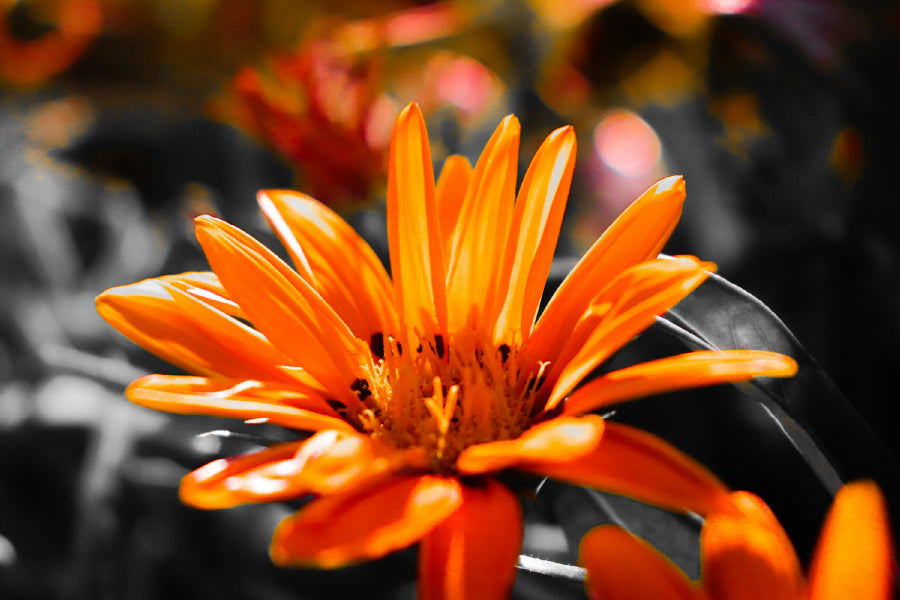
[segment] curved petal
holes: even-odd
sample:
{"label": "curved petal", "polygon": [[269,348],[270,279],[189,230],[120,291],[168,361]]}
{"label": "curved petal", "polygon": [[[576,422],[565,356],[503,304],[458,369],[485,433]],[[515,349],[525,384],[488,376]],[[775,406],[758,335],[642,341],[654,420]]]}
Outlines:
{"label": "curved petal", "polygon": [[462,486],[462,505],[452,515],[424,537],[419,548],[419,567],[417,597],[421,600],[491,600],[508,597],[516,575],[516,562],[522,545],[523,523],[521,507],[514,494],[494,480],[488,480],[483,487]]}
{"label": "curved petal", "polygon": [[448,326],[451,332],[463,330],[474,312],[476,323],[483,324],[492,316],[498,285],[498,272],[507,241],[514,202],[520,127],[517,119],[510,114],[497,127],[477,162],[459,214],[448,259],[447,287],[454,292],[448,304]]}
{"label": "curved petal", "polygon": [[703,466],[664,440],[642,430],[618,423],[607,421],[603,436],[595,449],[584,455],[568,461],[534,459],[520,463],[517,468],[574,484],[627,496],[672,510],[693,512],[703,515],[719,512],[730,512],[734,511],[728,490],[720,480]]}
{"label": "curved petal", "polygon": [[201,375],[288,381],[294,379],[283,366],[291,364],[290,359],[270,344],[263,335],[199,299],[182,292],[163,280],[150,279],[128,285],[112,288],[99,295],[96,300],[97,312],[109,323],[130,340],[167,361],[192,373]]}
{"label": "curved petal", "polygon": [[[440,226],[435,197],[431,154],[423,117],[417,105],[411,102],[398,116],[390,143],[387,201],[387,222],[391,269],[398,309],[404,326],[408,327],[408,342],[412,342],[413,332],[417,331],[423,336],[443,334],[446,330],[447,304],[444,261]],[[410,347],[418,345],[417,339]]]}
{"label": "curved petal", "polygon": [[887,600],[893,597],[893,588],[896,577],[896,567],[894,562],[887,508],[884,498],[874,482],[864,480],[844,485],[838,492],[826,519],[810,566],[810,599],[815,600],[833,600],[851,598],[863,598],[873,600]]}
{"label": "curved petal", "polygon": [[453,237],[462,204],[472,177],[472,166],[466,157],[459,155],[449,155],[446,160],[436,184],[436,201],[438,210],[443,251],[445,258],[450,256]]}
{"label": "curved petal", "polygon": [[287,249],[300,273],[347,324],[356,336],[369,341],[373,335],[397,332],[397,318],[391,281],[377,255],[349,224],[327,207],[310,197],[296,192],[284,190],[268,190],[259,192],[258,201],[263,213]]}
{"label": "curved petal", "polygon": [[574,129],[568,126],[553,131],[539,148],[525,175],[515,206],[509,240],[499,273],[495,278],[499,286],[500,296],[496,320],[495,339],[500,340],[505,332],[521,332],[522,341],[528,340],[554,255],[574,169],[576,144]]}
{"label": "curved petal", "polygon": [[292,470],[296,468],[294,458],[303,441],[280,444],[236,457],[218,459],[189,473],[182,478],[178,495],[184,504],[201,509],[223,509],[250,503],[277,502],[299,497],[310,492],[290,486]]}
{"label": "curved petal", "polygon": [[330,494],[343,493],[362,488],[389,477],[403,468],[424,466],[423,452],[396,450],[374,441],[370,437],[336,430],[319,431],[307,440],[277,445],[260,451],[232,458],[216,460],[186,475],[181,481],[180,496],[184,503],[202,509],[221,509],[249,503],[274,502],[296,498],[309,494]]}
{"label": "curved petal", "polygon": [[196,218],[196,234],[209,262],[229,293],[266,337],[344,403],[357,404],[358,400],[350,387],[362,371],[361,366],[372,360],[371,353],[365,343],[356,338],[330,306],[294,271],[264,246],[243,231],[223,221],[207,216]]}
{"label": "curved petal", "polygon": [[684,182],[680,176],[672,176],[657,182],[627,208],[602,235],[582,258],[554,294],[534,328],[527,349],[531,355],[545,357],[557,356],[563,341],[559,331],[571,331],[598,292],[609,284],[616,275],[632,266],[657,257],[680,217],[685,195]]}
{"label": "curved petal", "polygon": [[797,365],[790,357],[772,352],[735,350],[731,351],[699,351],[651,361],[614,371],[591,381],[580,387],[564,401],[563,414],[575,415],[590,412],[619,402],[667,392],[726,383],[734,383],[762,376],[775,377],[790,377],[796,373]]}
{"label": "curved petal", "polygon": [[275,532],[270,551],[273,562],[282,566],[306,566],[322,568],[337,568],[362,561],[374,559],[417,542],[454,513],[463,503],[460,483],[454,479],[431,476],[406,476],[394,478],[380,487],[319,498],[297,513],[281,522]]}
{"label": "curved petal", "polygon": [[640,264],[624,272],[597,296],[586,315],[570,335],[557,337],[566,338],[559,356],[547,359],[556,360],[551,369],[544,384],[552,390],[545,406],[550,411],[588,374],[636,336],[654,323],[656,316],[663,314],[703,282],[714,267],[711,263],[703,263],[693,257],[678,257],[673,259],[661,259]]}
{"label": "curved petal", "polygon": [[228,315],[242,319],[248,320],[242,309],[229,296],[216,275],[210,271],[204,272],[188,272],[172,275],[160,276],[158,280],[172,285],[204,302]]}
{"label": "curved petal", "polygon": [[587,570],[586,586],[590,598],[608,600],[652,599],[657,600],[694,600],[696,596],[690,582],[684,573],[665,556],[643,540],[614,525],[603,525],[588,532],[582,539],[579,552],[579,561]]}
{"label": "curved petal", "polygon": [[804,587],[799,562],[789,539],[766,504],[759,498],[747,492],[736,492],[731,497],[740,514],[711,515],[707,520],[701,532],[701,548],[704,587],[715,600],[755,600],[762,598],[777,600],[796,600],[803,597]]}
{"label": "curved petal", "polygon": [[274,424],[297,430],[311,430],[332,429],[354,431],[349,424],[336,416],[324,399],[317,395],[305,393],[299,390],[251,380],[158,375],[147,375],[136,380],[126,388],[125,396],[132,402],[152,409],[179,414],[202,415],[244,419],[265,419]]}
{"label": "curved petal", "polygon": [[541,423],[529,429],[517,438],[474,445],[465,449],[457,459],[456,468],[463,474],[471,475],[497,471],[535,459],[546,461],[556,460],[565,462],[586,454],[595,449],[603,434],[605,423],[601,417],[592,415],[581,418],[555,418]]}

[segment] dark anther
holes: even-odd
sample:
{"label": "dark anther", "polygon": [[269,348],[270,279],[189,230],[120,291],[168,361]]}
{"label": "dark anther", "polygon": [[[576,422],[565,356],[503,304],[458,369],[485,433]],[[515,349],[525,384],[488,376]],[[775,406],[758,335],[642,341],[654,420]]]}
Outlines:
{"label": "dark anther", "polygon": [[417,346],[416,351],[417,353],[421,353],[423,351],[423,347],[421,343]]}
{"label": "dark anther", "polygon": [[380,332],[372,334],[369,345],[373,355],[383,360],[385,356],[384,334]]}
{"label": "dark anther", "polygon": [[363,401],[367,398],[372,395],[372,393],[369,388],[369,384],[367,380],[359,378],[355,380],[351,386],[351,390],[355,391],[360,400]]}
{"label": "dark anther", "polygon": [[501,355],[502,361],[504,364],[508,360],[511,350],[508,344],[504,343],[497,348]]}
{"label": "dark anther", "polygon": [[443,336],[441,335],[437,335],[434,337],[435,343],[435,349],[434,347],[435,352],[439,358],[443,358],[445,350]]}
{"label": "dark anther", "polygon": [[331,399],[326,399],[326,403],[333,409],[342,417],[346,419],[348,414],[347,407],[343,402],[337,400]]}
{"label": "dark anther", "polygon": [[395,342],[398,356],[401,355],[402,355],[402,346],[400,342]]}

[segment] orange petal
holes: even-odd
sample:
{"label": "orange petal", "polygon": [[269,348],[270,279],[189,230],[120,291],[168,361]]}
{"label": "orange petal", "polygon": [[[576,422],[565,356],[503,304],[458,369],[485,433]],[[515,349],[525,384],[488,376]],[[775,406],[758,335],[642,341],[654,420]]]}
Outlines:
{"label": "orange petal", "polygon": [[694,600],[695,594],[690,582],[683,572],[665,556],[643,540],[615,525],[603,525],[588,532],[582,539],[579,552],[579,561],[587,570],[586,586],[590,598],[608,600],[652,599],[657,600]]}
{"label": "orange petal", "polygon": [[568,126],[556,130],[550,134],[538,150],[524,178],[515,206],[509,241],[499,274],[495,278],[505,288],[501,290],[495,338],[500,340],[506,331],[520,331],[523,341],[529,337],[554,255],[574,169],[576,144],[574,129]]}
{"label": "orange petal", "polygon": [[304,442],[292,442],[277,445],[258,451],[232,458],[218,459],[189,473],[182,478],[179,493],[182,502],[195,508],[208,509],[222,509],[250,503],[277,502],[296,498],[310,492],[291,487],[291,476],[296,470],[295,455]]}
{"label": "orange petal", "polygon": [[477,162],[460,211],[448,259],[447,287],[453,291],[452,301],[448,306],[449,327],[451,332],[463,330],[474,312],[477,324],[492,316],[501,258],[505,249],[513,210],[519,145],[519,122],[510,114],[499,124]]}
{"label": "orange petal", "polygon": [[564,401],[563,414],[584,414],[623,401],[668,392],[704,386],[745,381],[759,376],[778,377],[790,377],[796,373],[797,365],[790,357],[772,352],[735,350],[731,351],[699,351],[646,362],[612,372],[586,383]]}
{"label": "orange petal", "polygon": [[228,315],[248,320],[239,306],[229,298],[227,293],[215,273],[209,272],[189,272],[159,277],[158,280],[172,285],[204,302]]}
{"label": "orange petal", "polygon": [[467,158],[459,155],[450,155],[445,161],[443,168],[436,184],[436,202],[438,207],[441,235],[443,243],[443,257],[449,257],[454,233],[463,201],[472,176],[472,167]]}
{"label": "orange petal", "polygon": [[456,466],[461,473],[471,475],[497,471],[505,468],[514,467],[523,462],[534,460],[567,462],[594,450],[601,439],[606,424],[600,416],[590,415],[582,418],[554,418],[531,427],[518,438],[474,445],[465,449],[458,458]]}
{"label": "orange petal", "polygon": [[156,375],[148,375],[138,379],[128,386],[125,396],[132,402],[153,409],[179,414],[205,415],[244,419],[265,419],[274,424],[293,429],[304,430],[336,429],[354,431],[350,425],[336,416],[324,399],[314,394],[306,394],[298,388],[286,388],[273,384],[241,379],[211,379],[199,377]]}
{"label": "orange petal", "polygon": [[190,372],[202,375],[258,379],[292,380],[282,365],[290,364],[290,359],[275,348],[258,332],[195,297],[191,297],[160,281],[151,279],[107,290],[96,299],[97,310],[104,319],[129,339],[165,360]]}
{"label": "orange petal", "polygon": [[893,588],[896,577],[887,507],[883,496],[874,482],[865,480],[844,485],[838,492],[826,519],[810,566],[810,599],[815,600],[833,600],[851,598],[874,600],[887,600],[893,597]]}
{"label": "orange petal", "polygon": [[571,483],[627,496],[672,510],[693,512],[703,515],[711,513],[734,511],[728,490],[719,479],[699,463],[660,438],[644,431],[622,424],[607,421],[600,443],[591,452],[568,461],[533,459],[519,464],[517,468]]}
{"label": "orange petal", "polygon": [[456,511],[463,503],[460,483],[454,479],[431,476],[408,477],[395,477],[381,487],[319,498],[297,513],[281,522],[275,532],[270,551],[273,562],[282,566],[306,566],[322,568],[337,568],[350,564],[377,558],[410,545],[421,539]]}
{"label": "orange petal", "polygon": [[421,452],[396,450],[359,434],[333,430],[319,432],[306,440],[277,445],[258,452],[212,462],[186,475],[181,482],[180,495],[183,502],[198,508],[211,509],[227,508],[247,503],[274,502],[297,498],[307,494],[332,494],[345,492],[371,485],[405,467],[423,466],[424,458]]}
{"label": "orange petal", "polygon": [[663,314],[703,282],[714,267],[711,263],[702,263],[693,257],[680,257],[672,259],[662,259],[644,263],[628,269],[617,278],[595,298],[589,311],[571,334],[567,336],[562,349],[548,375],[545,383],[552,391],[546,405],[547,410],[551,410],[586,376],[636,336],[654,323],[656,316]]}
{"label": "orange petal", "polygon": [[636,264],[657,257],[679,219],[685,195],[683,179],[677,175],[663,179],[655,184],[629,206],[603,234],[579,262],[554,294],[536,325],[527,349],[532,356],[552,357],[558,354],[565,337],[558,334],[562,331],[571,331],[598,292],[608,285],[619,273]]}
{"label": "orange petal", "polygon": [[239,321],[213,308],[196,296],[180,289],[174,285],[163,282],[163,285],[183,314],[201,327],[207,335],[223,348],[239,348],[249,372],[267,374],[269,378],[291,381],[295,378],[280,365],[289,365],[291,361],[286,355],[272,345],[262,334]]}
{"label": "orange petal", "polygon": [[422,336],[441,334],[446,331],[447,309],[444,262],[440,226],[434,191],[434,178],[429,144],[423,118],[417,105],[413,102],[401,111],[396,122],[390,145],[387,202],[387,221],[391,268],[398,308],[404,323],[409,328],[408,335],[412,348],[419,342],[412,339],[413,331],[418,330]]}
{"label": "orange petal", "polygon": [[285,263],[249,235],[223,221],[207,216],[196,218],[197,237],[212,267],[230,294],[267,338],[339,399],[349,404],[358,402],[350,387],[365,363],[371,361],[371,354],[367,346],[357,338],[321,297]]}
{"label": "orange petal", "polygon": [[796,600],[803,597],[804,586],[799,563],[789,539],[768,507],[761,499],[747,492],[736,492],[731,496],[739,513],[712,515],[708,518],[701,533],[701,546],[704,587],[717,600],[754,600],[761,598],[776,600]]}
{"label": "orange petal", "polygon": [[462,504],[456,512],[423,538],[419,550],[419,568],[417,597],[421,600],[489,600],[508,597],[516,574],[516,561],[521,549],[523,530],[523,521],[519,501],[510,491],[494,480],[489,480],[481,487],[462,486]]}
{"label": "orange petal", "polygon": [[397,321],[391,281],[378,257],[367,243],[337,214],[311,197],[296,192],[283,190],[259,191],[258,200],[263,213],[287,249],[300,273],[347,324],[356,336],[364,340],[370,340],[373,334],[389,334],[397,331]]}

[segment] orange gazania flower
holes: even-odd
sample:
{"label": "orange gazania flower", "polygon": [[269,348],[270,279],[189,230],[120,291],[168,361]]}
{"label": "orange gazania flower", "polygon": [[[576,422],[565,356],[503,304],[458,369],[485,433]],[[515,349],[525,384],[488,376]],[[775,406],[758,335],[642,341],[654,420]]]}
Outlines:
{"label": "orange gazania flower", "polygon": [[752,600],[763,598],[777,600],[887,600],[891,598],[895,573],[886,504],[878,488],[871,480],[846,484],[837,494],[825,522],[811,563],[808,579],[804,579],[798,558],[788,537],[767,505],[758,497],[748,492],[736,492],[731,495],[738,512],[710,516],[704,525],[701,535],[702,581],[694,584],[664,556],[647,543],[616,526],[601,526],[588,533],[581,543],[581,558],[588,571],[587,587],[591,597],[612,600],[651,598],[658,600]]}
{"label": "orange gazania flower", "polygon": [[790,376],[797,367],[789,357],[765,352],[696,352],[642,364],[605,375],[572,392],[584,377],[703,281],[713,266],[692,257],[656,258],[680,215],[685,189],[679,176],[665,179],[648,190],[607,230],[564,281],[536,323],[535,318],[554,250],[574,165],[575,139],[571,126],[555,130],[539,148],[515,199],[519,125],[512,115],[500,124],[473,170],[463,157],[450,158],[435,186],[424,120],[414,103],[399,114],[391,141],[387,212],[392,280],[368,245],[337,215],[308,196],[282,190],[260,193],[261,208],[293,259],[295,270],[243,231],[208,215],[196,219],[197,236],[214,272],[167,276],[109,290],[97,298],[100,314],[130,339],[197,376],[148,375],[132,383],[125,394],[137,404],[172,412],[260,419],[295,430],[316,431],[311,437],[205,465],[182,479],[181,499],[196,507],[215,508],[317,495],[316,499],[278,526],[270,550],[277,564],[331,568],[370,559],[420,541],[420,598],[500,598],[512,584],[523,528],[519,501],[494,475],[507,467],[624,494],[667,507],[704,514],[733,510],[726,487],[707,470],[657,437],[588,413],[608,404],[663,391],[749,379],[757,375]]}
{"label": "orange gazania flower", "polygon": [[379,90],[378,73],[380,66],[376,57],[351,51],[329,39],[315,39],[299,45],[291,54],[272,57],[269,71],[245,67],[239,71],[226,94],[215,103],[214,111],[267,144],[287,159],[295,167],[310,190],[324,203],[335,208],[345,208],[368,200],[374,189],[383,184],[385,157],[389,140],[390,124],[397,110],[388,96]]}
{"label": "orange gazania flower", "polygon": [[482,111],[498,95],[499,80],[483,65],[474,60],[447,52],[435,54],[426,65],[409,70],[388,66],[384,54],[387,49],[423,43],[458,32],[468,18],[462,9],[453,3],[439,2],[393,12],[379,17],[333,24],[287,52],[270,56],[263,68],[243,67],[221,96],[212,102],[212,111],[254,136],[288,160],[309,193],[330,207],[341,211],[372,200],[384,187],[391,127],[400,107],[386,88],[384,79],[403,82],[402,90],[419,99],[427,113],[443,106],[456,106],[466,116]]}

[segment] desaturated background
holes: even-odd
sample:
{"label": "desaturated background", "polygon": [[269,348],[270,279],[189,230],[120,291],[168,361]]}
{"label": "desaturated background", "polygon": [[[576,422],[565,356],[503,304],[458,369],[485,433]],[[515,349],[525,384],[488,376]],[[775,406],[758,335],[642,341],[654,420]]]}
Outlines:
{"label": "desaturated background", "polygon": [[[666,251],[693,254],[718,263],[721,274],[761,299],[783,320],[896,457],[895,375],[900,364],[900,198],[896,183],[900,95],[900,5],[874,0],[636,0],[404,2],[252,0],[3,0],[0,4],[0,597],[30,599],[273,598],[413,597],[414,550],[339,572],[281,571],[268,564],[266,548],[273,526],[291,507],[267,505],[206,514],[178,504],[179,476],[213,458],[253,449],[241,440],[197,434],[246,426],[215,419],[157,414],[129,404],[121,395],[126,383],[145,372],[175,372],[119,335],[94,313],[93,297],[110,287],[165,273],[207,268],[192,233],[192,216],[216,213],[277,247],[256,211],[255,190],[280,186],[306,191],[341,211],[384,256],[383,200],[386,145],[395,111],[414,99],[426,114],[436,161],[455,151],[474,160],[496,123],[510,111],[522,122],[521,173],[540,141],[555,127],[571,122],[578,132],[579,161],[558,256],[563,272],[632,199],[662,175],[684,174],[688,192],[685,214]],[[774,428],[754,428],[765,417],[730,388],[650,399],[622,409],[620,416],[647,427],[696,455],[731,485],[761,493],[781,517],[805,560],[830,499]],[[554,521],[559,504],[537,502],[530,507],[525,549],[559,561],[574,561],[573,549]],[[516,598],[580,597],[580,586],[523,574]],[[679,350],[649,335],[620,359]]]}

